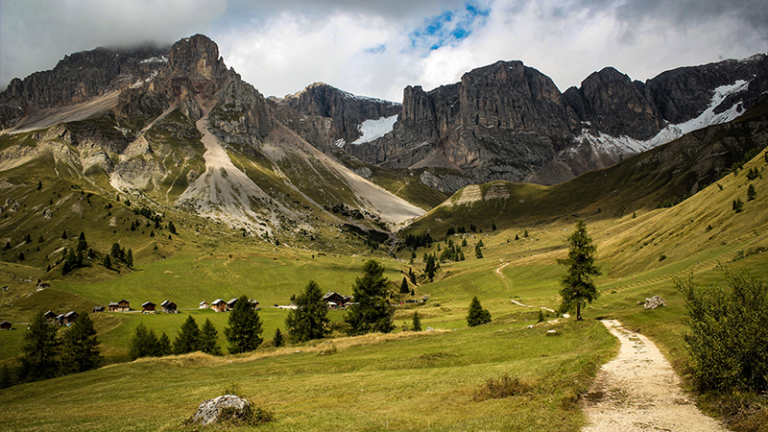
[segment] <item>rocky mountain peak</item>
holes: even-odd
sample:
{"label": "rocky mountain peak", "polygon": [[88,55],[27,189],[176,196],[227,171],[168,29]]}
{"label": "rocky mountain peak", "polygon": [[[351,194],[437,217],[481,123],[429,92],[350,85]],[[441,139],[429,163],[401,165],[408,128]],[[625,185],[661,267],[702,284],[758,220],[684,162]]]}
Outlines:
{"label": "rocky mountain peak", "polygon": [[177,76],[184,76],[193,80],[198,79],[206,79],[210,80],[219,78],[228,71],[223,59],[219,55],[218,45],[209,38],[203,35],[197,34],[191,37],[182,39],[172,45],[168,60],[168,66],[172,75]]}

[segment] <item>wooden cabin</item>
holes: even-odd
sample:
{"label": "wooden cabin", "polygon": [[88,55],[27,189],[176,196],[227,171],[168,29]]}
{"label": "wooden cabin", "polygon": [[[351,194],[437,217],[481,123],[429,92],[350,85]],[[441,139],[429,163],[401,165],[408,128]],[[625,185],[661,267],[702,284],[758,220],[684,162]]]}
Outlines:
{"label": "wooden cabin", "polygon": [[0,330],[11,330],[12,328],[12,323],[6,320],[0,323]]}
{"label": "wooden cabin", "polygon": [[128,300],[123,299],[118,302],[110,302],[108,306],[108,310],[112,312],[126,312],[130,310],[130,304]]}
{"label": "wooden cabin", "polygon": [[72,311],[69,312],[60,316],[60,325],[65,326],[70,326],[79,316],[76,312]]}
{"label": "wooden cabin", "polygon": [[226,310],[228,311],[234,309],[235,306],[238,300],[238,298],[233,298],[226,303]]}
{"label": "wooden cabin", "polygon": [[142,304],[142,311],[145,312],[153,312],[156,310],[156,306],[153,302],[149,301],[148,301]]}
{"label": "wooden cabin", "polygon": [[226,312],[227,310],[227,304],[221,299],[216,299],[215,301],[211,303],[211,309],[217,312]]}
{"label": "wooden cabin", "polygon": [[92,310],[93,313],[103,312],[106,309],[102,306],[98,305],[96,306],[94,306]]}
{"label": "wooden cabin", "polygon": [[250,300],[250,303],[253,309],[256,310],[260,310],[260,305],[259,301],[255,300]]}
{"label": "wooden cabin", "polygon": [[204,301],[203,301],[199,303],[199,309],[208,309],[209,307],[209,306],[208,302]]}
{"label": "wooden cabin", "polygon": [[166,313],[178,313],[177,306],[175,303],[167,300],[164,300],[161,304],[162,311]]}
{"label": "wooden cabin", "polygon": [[50,322],[57,322],[57,320],[58,314],[54,312],[51,309],[44,314],[44,318]]}
{"label": "wooden cabin", "polygon": [[351,296],[347,296],[334,292],[330,292],[325,294],[322,299],[330,309],[345,308],[351,302],[352,298]]}

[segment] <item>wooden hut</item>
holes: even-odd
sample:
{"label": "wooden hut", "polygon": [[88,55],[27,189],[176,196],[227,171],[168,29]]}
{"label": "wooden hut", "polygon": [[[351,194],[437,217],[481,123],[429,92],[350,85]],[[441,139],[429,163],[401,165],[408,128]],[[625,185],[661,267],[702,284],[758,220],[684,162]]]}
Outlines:
{"label": "wooden hut", "polygon": [[161,304],[162,311],[166,313],[178,313],[177,306],[175,303],[167,300],[164,300]]}
{"label": "wooden hut", "polygon": [[221,299],[216,299],[215,301],[211,303],[211,309],[217,312],[223,312],[227,311],[227,304]]}
{"label": "wooden hut", "polygon": [[12,326],[12,323],[6,320],[0,323],[0,330],[11,330]]}
{"label": "wooden hut", "polygon": [[156,306],[153,302],[149,301],[148,301],[142,304],[142,311],[145,312],[153,312],[156,310]]}

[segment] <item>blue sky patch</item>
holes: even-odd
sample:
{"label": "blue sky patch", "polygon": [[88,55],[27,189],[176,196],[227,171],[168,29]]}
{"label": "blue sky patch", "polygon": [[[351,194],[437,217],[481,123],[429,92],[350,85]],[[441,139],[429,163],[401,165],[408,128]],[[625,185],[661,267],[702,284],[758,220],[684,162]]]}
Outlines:
{"label": "blue sky patch", "polygon": [[386,51],[386,44],[380,44],[382,45],[375,46],[364,50],[365,53],[376,54],[382,53]]}
{"label": "blue sky patch", "polygon": [[447,45],[454,46],[471,35],[474,30],[485,25],[490,14],[490,8],[483,9],[475,3],[467,2],[462,9],[447,11],[439,15],[427,18],[424,22],[423,26],[409,33],[411,50],[425,50],[425,55],[430,51],[436,50]]}

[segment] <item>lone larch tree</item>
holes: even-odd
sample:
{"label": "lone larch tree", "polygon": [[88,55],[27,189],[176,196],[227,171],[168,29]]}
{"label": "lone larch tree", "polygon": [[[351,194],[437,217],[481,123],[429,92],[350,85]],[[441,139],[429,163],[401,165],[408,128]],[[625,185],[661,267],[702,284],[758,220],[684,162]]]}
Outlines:
{"label": "lone larch tree", "polygon": [[581,309],[587,304],[598,298],[599,294],[591,276],[601,275],[600,268],[595,265],[596,255],[596,248],[587,232],[585,221],[580,219],[577,223],[575,232],[566,240],[569,247],[569,253],[567,258],[557,260],[558,264],[568,267],[567,273],[561,280],[562,289],[560,291],[562,301],[560,309],[562,313],[576,309],[576,316],[578,321],[582,321]]}

